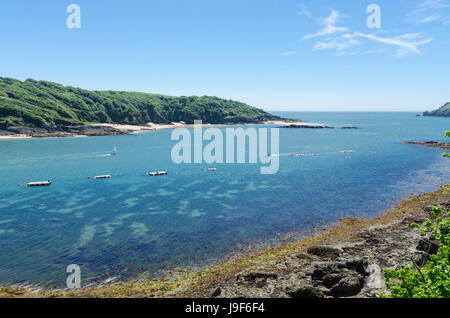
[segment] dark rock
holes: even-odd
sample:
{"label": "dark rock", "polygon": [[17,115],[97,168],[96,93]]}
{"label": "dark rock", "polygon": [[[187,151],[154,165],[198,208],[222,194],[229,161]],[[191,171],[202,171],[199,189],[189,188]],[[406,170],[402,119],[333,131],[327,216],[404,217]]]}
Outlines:
{"label": "dark rock", "polygon": [[375,245],[380,245],[385,243],[385,240],[383,240],[373,237],[374,238],[369,238],[365,240],[365,244],[368,245],[377,246]]}
{"label": "dark rock", "polygon": [[311,275],[312,279],[315,280],[322,280],[325,275],[327,274],[325,269],[323,268],[318,268],[314,269]]}
{"label": "dark rock", "polygon": [[304,298],[309,299],[322,298],[326,297],[326,296],[329,291],[329,290],[322,287],[315,287],[307,285],[305,285],[298,287],[294,286],[290,286],[285,289],[285,293],[291,297],[294,298]]}
{"label": "dark rock", "polygon": [[0,136],[12,136],[16,134],[17,133],[11,132],[13,131],[4,130],[0,130]]}
{"label": "dark rock", "polygon": [[112,127],[107,126],[93,125],[75,125],[73,126],[50,127],[44,128],[22,127],[8,127],[0,131],[0,135],[8,135],[8,136],[17,134],[30,136],[35,138],[52,137],[67,137],[75,135],[95,136],[118,135],[123,135],[129,133]]}
{"label": "dark rock", "polygon": [[427,255],[435,255],[437,252],[440,246],[440,244],[438,241],[432,240],[425,238],[421,238],[416,248],[418,249],[416,250],[422,251],[427,253]]}
{"label": "dark rock", "polygon": [[330,288],[338,283],[341,279],[345,277],[345,274],[341,273],[333,273],[331,274],[325,275],[323,278],[323,285],[328,288]]}
{"label": "dark rock", "polygon": [[444,142],[428,141],[424,141],[422,142],[404,142],[404,144],[418,145],[425,146],[442,149],[450,149],[450,143],[448,142]]}
{"label": "dark rock", "polygon": [[336,285],[332,287],[330,293],[335,297],[347,297],[356,295],[360,292],[362,287],[361,282],[359,277],[355,276],[347,276],[343,278],[336,284]]}
{"label": "dark rock", "polygon": [[324,246],[314,246],[307,249],[307,253],[310,254],[315,255],[320,257],[335,258],[339,257],[340,253],[340,251],[338,249],[330,247]]}
{"label": "dark rock", "polygon": [[289,125],[281,126],[278,128],[287,128],[304,129],[334,129],[334,127],[327,126],[323,125],[315,125],[309,124],[311,125],[305,124],[291,124]]}
{"label": "dark rock", "polygon": [[369,274],[368,267],[368,263],[366,259],[360,258],[356,258],[346,261],[345,266],[345,267],[351,270],[353,270],[364,276],[365,276]]}
{"label": "dark rock", "polygon": [[220,296],[222,292],[222,291],[220,287],[218,287],[212,292],[211,297],[213,297],[214,298]]}

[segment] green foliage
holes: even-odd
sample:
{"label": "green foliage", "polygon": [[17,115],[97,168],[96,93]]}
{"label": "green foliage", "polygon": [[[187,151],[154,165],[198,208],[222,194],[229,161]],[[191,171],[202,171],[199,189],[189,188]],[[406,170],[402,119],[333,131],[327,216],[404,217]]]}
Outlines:
{"label": "green foliage", "polygon": [[423,115],[426,116],[435,116],[450,117],[450,102],[447,103],[439,108],[439,109],[429,112],[424,112]]}
{"label": "green foliage", "polygon": [[[442,155],[444,157],[449,157],[450,159],[450,154],[444,152]],[[446,131],[445,133],[445,137],[450,137],[450,131]]]}
{"label": "green foliage", "polygon": [[255,123],[280,118],[264,111],[240,102],[206,96],[178,97],[132,92],[110,91],[90,91],[72,87],[66,87],[56,83],[28,79],[24,82],[13,79],[0,77],[0,126],[20,126],[43,127],[98,123],[143,124],[149,122],[162,123],[182,121],[190,123],[198,119],[206,123]]}
{"label": "green foliage", "polygon": [[389,297],[394,298],[446,298],[450,297],[450,247],[442,245],[436,255],[430,256],[430,259],[422,269],[411,266],[407,266],[399,270],[386,270],[384,274],[387,287],[390,291],[390,295],[381,294],[380,297],[385,298]]}
{"label": "green foliage", "polygon": [[417,266],[407,266],[398,270],[385,270],[384,274],[386,285],[390,291],[390,295],[381,294],[380,297],[384,298],[388,297],[397,298],[450,298],[450,217],[450,211],[447,212],[447,216],[443,215],[442,207],[433,207],[433,219],[426,220],[421,226],[416,223],[412,223],[411,226],[420,229],[421,236],[430,235],[430,239],[440,241],[440,246],[436,255],[430,255],[430,259],[422,269]]}

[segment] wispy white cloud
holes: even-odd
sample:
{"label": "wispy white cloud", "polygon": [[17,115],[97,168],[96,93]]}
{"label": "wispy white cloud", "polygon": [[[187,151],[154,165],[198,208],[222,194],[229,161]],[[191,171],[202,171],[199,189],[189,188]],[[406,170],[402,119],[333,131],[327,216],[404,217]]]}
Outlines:
{"label": "wispy white cloud", "polygon": [[414,40],[422,36],[416,33],[416,34],[409,33],[396,37],[381,37],[377,35],[373,34],[367,34],[359,32],[355,32],[354,34],[359,37],[365,38],[381,43],[391,45],[398,47],[397,53],[402,55],[413,52],[411,53],[421,54],[421,51],[419,50],[419,46],[429,43],[433,40],[431,39],[427,39],[418,41]]}
{"label": "wispy white cloud", "polygon": [[429,16],[425,17],[418,21],[420,23],[427,23],[435,21],[440,19],[440,16],[435,15],[433,16]]}
{"label": "wispy white cloud", "polygon": [[[337,11],[333,9],[329,16],[318,19],[323,28],[316,33],[308,34],[303,37],[304,40],[321,37],[313,46],[313,51],[328,50],[335,50],[340,55],[348,54],[355,55],[359,53],[364,54],[386,52],[386,48],[395,47],[397,55],[404,55],[412,53],[417,54],[421,54],[419,47],[431,42],[432,38],[425,38],[423,34],[419,33],[406,33],[401,35],[388,37],[380,35],[379,31],[372,33],[354,32],[350,32],[348,27],[340,27],[336,25],[343,16]],[[369,42],[372,42],[378,45],[364,48],[363,45]],[[443,5],[441,2],[448,0],[425,0],[431,2],[438,2]]]}
{"label": "wispy white cloud", "polygon": [[416,23],[427,23],[440,21],[444,23],[450,19],[450,0],[424,0],[418,3],[417,3],[414,9],[408,16],[411,19]]}
{"label": "wispy white cloud", "polygon": [[279,55],[283,56],[288,56],[295,55],[296,53],[296,51],[286,51],[288,52],[284,52]]}
{"label": "wispy white cloud", "polygon": [[311,12],[308,9],[305,4],[302,3],[298,6],[297,13],[304,16],[309,17],[311,16]]}
{"label": "wispy white cloud", "polygon": [[339,52],[349,48],[358,44],[359,44],[359,41],[357,40],[355,35],[350,34],[346,33],[339,37],[329,37],[321,41],[316,42],[314,46],[313,45],[313,50],[318,51],[320,50],[335,49]]}
{"label": "wispy white cloud", "polygon": [[336,10],[332,10],[331,14],[328,16],[324,18],[319,19],[321,25],[325,26],[324,27],[316,33],[309,34],[304,36],[303,38],[304,40],[322,36],[331,35],[339,33],[345,32],[349,29],[346,27],[341,27],[335,26],[338,20],[342,17],[340,13]]}

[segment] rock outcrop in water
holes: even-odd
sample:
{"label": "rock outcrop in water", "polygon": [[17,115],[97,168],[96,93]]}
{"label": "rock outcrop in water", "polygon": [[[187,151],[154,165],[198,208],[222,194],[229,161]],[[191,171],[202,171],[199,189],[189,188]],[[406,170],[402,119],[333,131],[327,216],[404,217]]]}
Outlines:
{"label": "rock outcrop in water", "polygon": [[327,125],[314,124],[310,124],[306,123],[304,124],[294,124],[286,125],[278,127],[279,128],[284,128],[301,129],[334,129],[334,127],[326,126]]}
{"label": "rock outcrop in water", "polygon": [[[284,125],[277,128],[303,129],[336,129],[335,127],[319,124],[303,123],[301,124],[294,124]],[[355,130],[362,129],[362,128],[354,126],[343,126],[345,127],[340,127],[340,129],[353,130]]]}
{"label": "rock outcrop in water", "polygon": [[427,141],[424,141],[420,142],[406,142],[403,144],[407,144],[424,146],[441,149],[445,149],[446,150],[450,149],[450,143],[446,142]]}

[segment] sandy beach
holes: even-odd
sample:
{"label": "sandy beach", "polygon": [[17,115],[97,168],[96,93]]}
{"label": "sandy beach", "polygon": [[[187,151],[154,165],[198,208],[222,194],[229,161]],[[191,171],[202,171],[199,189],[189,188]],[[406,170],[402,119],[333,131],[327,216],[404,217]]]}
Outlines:
{"label": "sandy beach", "polygon": [[[23,128],[26,132],[22,133],[0,132],[0,140],[16,140],[34,138],[52,138],[69,137],[73,138],[78,137],[101,136],[123,135],[147,133],[166,129],[170,129],[183,127],[190,128],[195,126],[192,124],[187,124],[183,122],[175,122],[163,124],[150,122],[145,125],[112,124],[106,123],[102,123],[90,125],[66,127],[55,129],[50,127],[48,130],[39,128]],[[203,124],[204,127],[244,126],[259,125],[284,125],[298,123],[307,124],[300,121],[288,121],[278,120],[276,121],[266,121],[262,123],[245,123],[208,124],[210,123]]]}
{"label": "sandy beach", "polygon": [[12,140],[29,139],[33,137],[29,136],[26,136],[28,135],[19,134],[21,135],[14,135],[0,136],[0,140]]}
{"label": "sandy beach", "polygon": [[[120,130],[127,132],[140,133],[165,129],[170,129],[184,127],[191,128],[195,126],[192,124],[187,124],[183,122],[174,122],[166,124],[151,123],[151,122],[146,125],[137,125],[115,124],[96,124],[96,126],[101,126],[114,128]],[[235,124],[215,124],[205,123],[201,126],[208,127],[233,126],[241,126],[258,125],[262,125],[257,123]],[[264,125],[283,125],[296,123],[300,123],[302,121],[287,121],[279,120],[277,121],[266,121],[261,124]]]}

